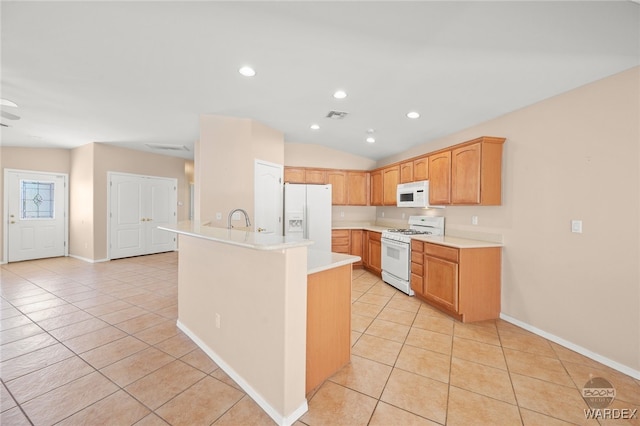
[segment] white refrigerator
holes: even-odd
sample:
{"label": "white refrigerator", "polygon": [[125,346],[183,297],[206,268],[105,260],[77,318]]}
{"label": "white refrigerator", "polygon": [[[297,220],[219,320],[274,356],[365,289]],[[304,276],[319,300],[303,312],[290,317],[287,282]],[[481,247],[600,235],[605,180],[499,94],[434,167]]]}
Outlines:
{"label": "white refrigerator", "polygon": [[331,234],[332,190],[331,185],[317,185],[293,184],[285,183],[284,188],[284,236],[313,240],[314,244],[309,248],[317,250],[331,252]]}

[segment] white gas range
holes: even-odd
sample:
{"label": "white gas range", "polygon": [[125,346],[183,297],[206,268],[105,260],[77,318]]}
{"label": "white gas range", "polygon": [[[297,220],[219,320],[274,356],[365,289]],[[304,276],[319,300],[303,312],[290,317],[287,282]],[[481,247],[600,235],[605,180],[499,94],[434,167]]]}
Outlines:
{"label": "white gas range", "polygon": [[382,279],[387,283],[397,288],[410,296],[415,295],[410,285],[411,251],[411,237],[417,235],[444,235],[444,217],[418,216],[409,216],[409,229],[390,229],[383,231],[381,236],[382,248],[382,255],[381,259],[382,267]]}

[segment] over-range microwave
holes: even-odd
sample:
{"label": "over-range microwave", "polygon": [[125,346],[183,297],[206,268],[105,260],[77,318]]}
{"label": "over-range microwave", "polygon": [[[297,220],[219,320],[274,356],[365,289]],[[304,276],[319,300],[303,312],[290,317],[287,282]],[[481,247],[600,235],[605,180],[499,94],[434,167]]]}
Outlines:
{"label": "over-range microwave", "polygon": [[397,189],[397,206],[401,207],[438,208],[442,208],[444,206],[433,206],[429,205],[429,180],[421,181],[401,184],[398,184]]}

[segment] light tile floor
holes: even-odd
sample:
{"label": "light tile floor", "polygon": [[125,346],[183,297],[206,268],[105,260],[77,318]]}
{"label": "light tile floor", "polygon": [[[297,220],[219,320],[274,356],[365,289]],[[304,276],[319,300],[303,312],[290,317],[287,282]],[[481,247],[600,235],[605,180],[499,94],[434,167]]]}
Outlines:
{"label": "light tile floor", "polygon": [[[92,264],[67,257],[9,264],[1,266],[0,392],[1,425],[104,425],[156,425],[163,424],[268,425],[274,422],[222,371],[177,328],[177,257],[175,252]],[[615,385],[617,396],[611,408],[640,409],[640,382],[569,350],[501,320],[470,324],[457,322],[434,309],[393,289],[368,272],[357,270],[353,272],[352,361],[308,396],[309,410],[297,425],[537,425],[598,424],[596,420],[586,421],[580,390],[591,376],[602,376]],[[638,418],[627,423],[639,425]]]}

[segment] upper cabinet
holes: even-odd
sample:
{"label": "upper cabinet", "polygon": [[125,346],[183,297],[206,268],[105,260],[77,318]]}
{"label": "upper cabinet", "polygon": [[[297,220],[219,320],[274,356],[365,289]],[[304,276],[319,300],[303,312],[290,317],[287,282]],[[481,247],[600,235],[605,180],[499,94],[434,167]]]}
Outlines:
{"label": "upper cabinet", "polygon": [[414,174],[414,161],[408,161],[400,164],[400,183],[406,183],[415,181]]}
{"label": "upper cabinet", "polygon": [[501,205],[501,173],[502,153],[504,138],[483,137],[452,149],[451,170],[451,203],[457,205]]}
{"label": "upper cabinet", "polygon": [[451,151],[445,151],[429,156],[429,203],[432,205],[443,205],[450,204],[451,200]]}
{"label": "upper cabinet", "polygon": [[353,171],[346,171],[347,186],[347,205],[353,205],[364,206],[368,205],[369,172]]}
{"label": "upper cabinet", "polygon": [[400,169],[398,165],[389,167],[383,169],[383,205],[388,206],[397,204],[397,186],[399,182],[400,174]]}
{"label": "upper cabinet", "polygon": [[413,160],[413,181],[421,181],[429,179],[429,156],[424,156]]}
{"label": "upper cabinet", "polygon": [[307,182],[305,182],[305,169],[301,168],[285,167],[284,170],[284,182],[291,183],[303,184]]}
{"label": "upper cabinet", "polygon": [[307,169],[305,171],[305,183],[310,184],[323,184],[327,183],[326,173],[325,170]]}
{"label": "upper cabinet", "polygon": [[382,169],[381,169],[370,172],[370,204],[373,206],[383,206],[383,176]]}
{"label": "upper cabinet", "polygon": [[340,170],[328,170],[326,173],[326,182],[332,185],[332,205],[347,205],[347,172]]}

